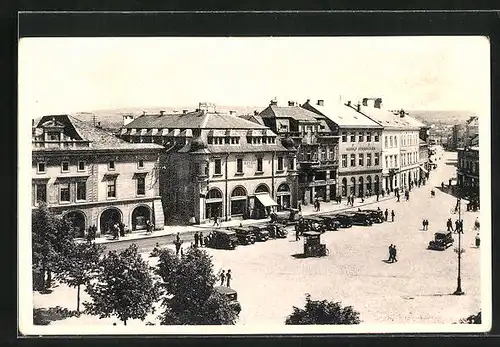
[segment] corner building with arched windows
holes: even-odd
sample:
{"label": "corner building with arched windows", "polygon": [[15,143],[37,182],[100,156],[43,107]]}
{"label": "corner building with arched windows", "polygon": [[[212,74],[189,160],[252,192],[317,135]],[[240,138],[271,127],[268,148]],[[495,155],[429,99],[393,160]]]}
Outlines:
{"label": "corner building with arched windows", "polygon": [[207,222],[217,217],[222,220],[237,219],[259,219],[268,216],[271,211],[297,206],[296,196],[297,192],[296,151],[292,141],[283,141],[267,127],[230,114],[219,113],[203,104],[196,111],[173,114],[143,115],[123,127],[120,136],[127,141],[133,142],[162,144],[165,148],[161,157],[160,172],[160,191],[167,224],[198,224]]}
{"label": "corner building with arched windows", "polygon": [[32,208],[38,208],[40,203],[46,203],[51,210],[69,220],[73,225],[77,237],[84,237],[90,225],[97,228],[97,236],[109,233],[112,225],[121,221],[130,232],[145,230],[147,220],[152,222],[155,229],[164,229],[164,216],[159,193],[159,172],[158,168],[159,154],[163,147],[156,144],[133,144],[122,140],[104,130],[69,115],[52,115],[43,117],[32,129]]}

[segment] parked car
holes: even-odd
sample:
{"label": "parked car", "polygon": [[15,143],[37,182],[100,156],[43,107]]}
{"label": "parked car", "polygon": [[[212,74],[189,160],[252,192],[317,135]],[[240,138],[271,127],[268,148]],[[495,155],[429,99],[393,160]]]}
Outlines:
{"label": "parked car", "polygon": [[348,228],[352,227],[353,223],[353,219],[354,215],[351,213],[343,213],[339,214],[336,214],[332,216],[335,220],[337,220],[342,228]]}
{"label": "parked car", "polygon": [[272,222],[275,222],[280,223],[286,225],[296,224],[302,216],[301,212],[298,211],[298,209],[284,209],[284,210],[277,212],[272,212],[270,216]]}
{"label": "parked car", "polygon": [[251,227],[245,226],[242,226],[238,227],[232,228],[235,232],[238,239],[238,243],[241,245],[245,245],[254,244],[256,241],[256,237]]}
{"label": "parked car", "polygon": [[361,211],[364,212],[368,213],[373,223],[382,223],[385,219],[382,211],[380,210],[365,210]]}
{"label": "parked car", "polygon": [[323,233],[327,230],[325,224],[324,219],[323,219],[319,217],[312,216],[308,216],[303,218],[303,220],[306,226],[306,230],[311,231],[316,231],[318,232]]}
{"label": "parked car", "polygon": [[226,297],[229,301],[230,305],[234,310],[238,315],[241,311],[241,305],[237,299],[237,292],[233,289],[229,287],[223,286],[217,286],[213,288],[217,291],[217,292]]}
{"label": "parked car", "polygon": [[253,225],[248,227],[251,229],[255,236],[256,240],[257,241],[261,242],[266,241],[269,239],[269,232],[267,228],[267,227]]}
{"label": "parked car", "polygon": [[235,231],[225,229],[213,229],[204,239],[204,243],[206,247],[214,248],[219,249],[234,249],[238,244],[238,239]]}
{"label": "parked car", "polygon": [[373,223],[371,219],[370,214],[365,212],[359,212],[359,211],[353,213],[353,220],[352,224],[354,225],[371,226]]}
{"label": "parked car", "polygon": [[434,250],[438,250],[442,251],[446,249],[452,245],[454,241],[453,237],[451,232],[438,232],[434,234],[434,240],[429,241],[428,249]]}
{"label": "parked car", "polygon": [[281,224],[272,222],[264,226],[259,226],[269,231],[269,237],[274,239],[277,238],[286,238],[288,233],[287,229]]}
{"label": "parked car", "polygon": [[318,216],[323,219],[325,227],[327,230],[331,230],[335,231],[339,228],[341,227],[341,223],[338,219],[336,215],[321,215],[323,216]]}

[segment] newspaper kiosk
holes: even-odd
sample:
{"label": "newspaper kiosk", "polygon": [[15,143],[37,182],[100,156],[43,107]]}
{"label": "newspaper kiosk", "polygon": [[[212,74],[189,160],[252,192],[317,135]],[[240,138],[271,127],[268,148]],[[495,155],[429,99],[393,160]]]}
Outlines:
{"label": "newspaper kiosk", "polygon": [[308,231],[303,233],[304,241],[304,253],[305,257],[319,257],[328,255],[327,254],[326,244],[321,244],[321,233],[314,231]]}

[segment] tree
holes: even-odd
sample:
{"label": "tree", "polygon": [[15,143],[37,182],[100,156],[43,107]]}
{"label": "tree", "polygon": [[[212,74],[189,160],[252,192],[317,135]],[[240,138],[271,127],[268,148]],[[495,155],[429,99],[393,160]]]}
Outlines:
{"label": "tree", "polygon": [[463,324],[481,324],[481,311],[480,311],[475,315],[471,315],[468,317],[464,319],[460,319],[460,323]]}
{"label": "tree", "polygon": [[63,262],[60,262],[57,267],[57,273],[56,278],[71,287],[77,287],[77,312],[80,312],[80,286],[86,284],[97,275],[99,267],[99,261],[104,249],[103,246],[93,243],[75,243],[72,249],[68,253]]}
{"label": "tree", "polygon": [[154,283],[153,277],[148,264],[141,256],[138,252],[137,246],[134,244],[125,250],[119,253],[112,251],[107,254],[100,262],[99,270],[94,281],[87,285],[86,290],[92,299],[92,302],[84,302],[85,312],[91,314],[99,315],[100,318],[110,317],[111,315],[115,315],[126,325],[128,319],[139,319],[144,320],[149,313],[154,311],[153,305],[158,299],[158,290]]}
{"label": "tree", "polygon": [[56,267],[59,262],[63,261],[68,252],[73,246],[74,242],[73,235],[73,230],[70,224],[62,218],[51,212],[46,205],[42,203],[38,208],[32,211],[32,265],[34,290],[44,290],[50,287],[51,281],[51,271]]}
{"label": "tree", "polygon": [[164,298],[162,304],[165,310],[160,317],[161,325],[227,325],[235,323],[239,313],[230,302],[228,298],[218,293],[214,288],[216,280],[213,269],[213,264],[211,258],[205,251],[192,247],[179,260],[171,250],[164,249],[160,255],[156,272],[161,278]]}
{"label": "tree", "polygon": [[340,302],[332,302],[325,300],[320,301],[318,300],[311,300],[310,294],[306,294],[306,304],[304,310],[293,306],[293,313],[286,318],[285,324],[290,325],[313,325],[334,324],[338,325],[355,324],[360,324],[359,313],[350,306],[342,307]]}

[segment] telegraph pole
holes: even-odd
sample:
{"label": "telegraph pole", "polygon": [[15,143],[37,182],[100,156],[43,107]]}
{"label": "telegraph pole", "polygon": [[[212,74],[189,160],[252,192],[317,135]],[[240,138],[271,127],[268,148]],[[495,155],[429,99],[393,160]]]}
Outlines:
{"label": "telegraph pole", "polygon": [[457,231],[458,235],[458,249],[455,249],[456,254],[457,252],[458,258],[458,268],[457,283],[457,287],[454,293],[452,294],[457,295],[462,295],[466,294],[462,291],[461,284],[461,254],[464,252],[461,247],[461,235],[463,231],[462,223],[461,218],[461,199],[459,196],[457,199],[458,206],[459,224],[459,230]]}

